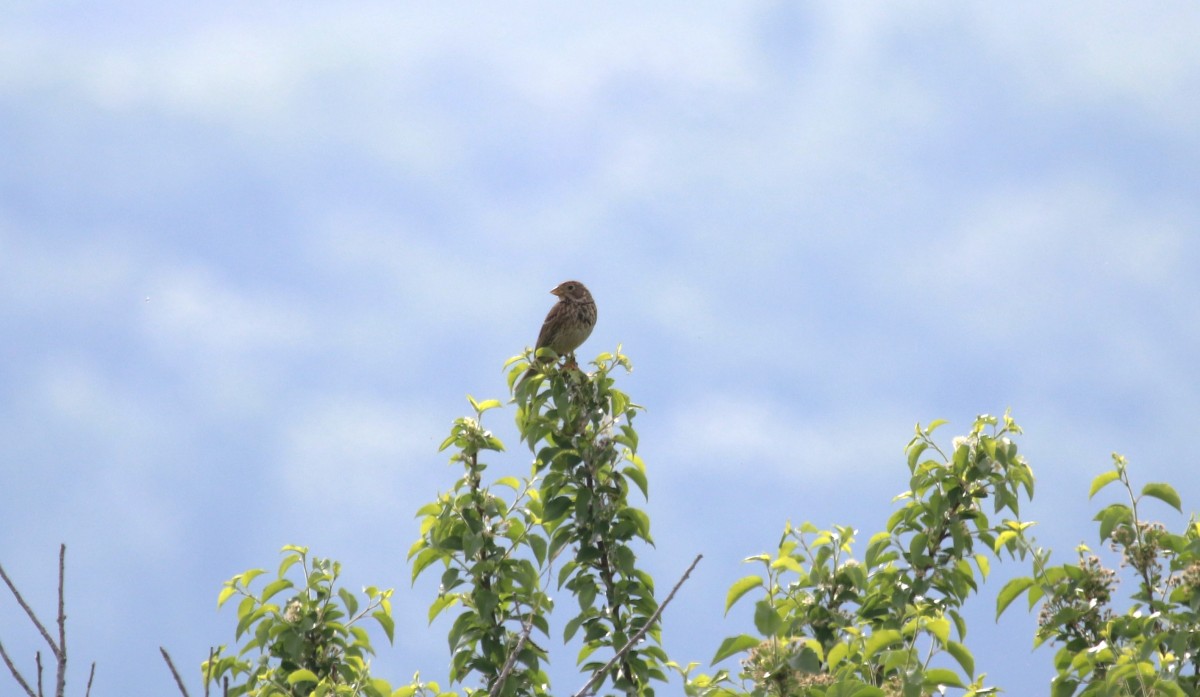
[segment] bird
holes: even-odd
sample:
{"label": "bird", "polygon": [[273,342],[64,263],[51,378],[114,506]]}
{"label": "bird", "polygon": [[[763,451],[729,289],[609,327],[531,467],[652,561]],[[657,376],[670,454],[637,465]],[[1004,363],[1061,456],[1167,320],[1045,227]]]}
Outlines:
{"label": "bird", "polygon": [[[590,335],[597,320],[597,312],[596,305],[588,289],[580,281],[568,280],[559,284],[550,293],[558,297],[558,301],[549,311],[543,323],[534,349],[549,348],[560,356],[571,355]],[[530,368],[525,377],[537,372],[535,368]]]}

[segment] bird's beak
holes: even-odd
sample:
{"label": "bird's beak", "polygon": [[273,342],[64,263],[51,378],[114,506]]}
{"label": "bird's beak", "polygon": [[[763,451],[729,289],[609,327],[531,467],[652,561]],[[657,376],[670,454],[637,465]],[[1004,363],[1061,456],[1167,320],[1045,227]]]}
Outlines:
{"label": "bird's beak", "polygon": [[561,296],[562,292],[561,287],[556,287],[550,291],[549,290],[550,294],[557,296]]}

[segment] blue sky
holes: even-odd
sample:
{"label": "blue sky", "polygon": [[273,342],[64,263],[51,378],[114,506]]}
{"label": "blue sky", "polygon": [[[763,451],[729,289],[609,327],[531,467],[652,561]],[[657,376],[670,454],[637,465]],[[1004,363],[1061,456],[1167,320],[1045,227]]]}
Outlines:
{"label": "blue sky", "polygon": [[[502,363],[533,340],[559,280],[583,279],[597,298],[600,320],[582,355],[624,346],[637,369],[620,383],[647,411],[637,423],[652,482],[648,510],[658,545],[641,558],[667,588],[699,551],[706,558],[665,615],[664,642],[676,661],[707,661],[723,637],[748,628],[746,613],[722,617],[724,589],[745,572],[741,558],[771,549],[786,521],[854,525],[865,545],[908,484],[902,451],[915,422],[947,417],[946,439],[968,428],[975,414],[1012,408],[1040,488],[1026,515],[1063,562],[1082,540],[1097,547],[1086,485],[1116,450],[1129,455],[1136,480],[1173,482],[1192,512],[1200,495],[1189,440],[1200,405],[1200,128],[1200,9],[1194,3],[798,4],[778,3],[426,5],[384,3],[14,3],[0,9],[0,474],[0,562],[49,620],[58,543],[67,542],[72,684],[81,691],[88,660],[99,662],[94,696],[173,692],[156,647],[165,645],[193,679],[209,645],[233,642],[234,613],[214,610],[222,580],[251,567],[275,568],[280,546],[293,542],[343,561],[347,585],[396,586],[397,645],[380,645],[374,671],[392,681],[446,676],[445,626],[425,627],[431,584],[410,585],[405,553],[418,533],[412,513],[456,477],[436,447],[468,405],[463,396],[506,397]],[[994,624],[992,605],[1004,578],[1026,570],[1005,562],[974,603],[969,644],[992,681],[1014,694],[1044,694],[1053,652],[1030,652],[1034,620],[1017,609]],[[10,600],[0,600],[0,639],[27,667],[36,643]],[[496,472],[526,473],[508,409],[488,416],[512,451],[493,460]],[[557,654],[558,690],[576,690],[571,649]],[[1178,529],[1185,517],[1153,510]]]}

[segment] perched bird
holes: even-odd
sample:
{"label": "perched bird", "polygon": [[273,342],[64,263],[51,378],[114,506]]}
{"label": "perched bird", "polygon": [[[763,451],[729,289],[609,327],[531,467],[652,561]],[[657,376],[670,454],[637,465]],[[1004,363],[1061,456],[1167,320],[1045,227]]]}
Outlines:
{"label": "perched bird", "polygon": [[[560,356],[571,355],[591,334],[597,319],[597,311],[595,303],[588,289],[579,281],[565,281],[549,292],[560,299],[548,313],[540,331],[536,344],[534,349],[549,348]],[[537,371],[532,367],[526,374],[526,377]]]}

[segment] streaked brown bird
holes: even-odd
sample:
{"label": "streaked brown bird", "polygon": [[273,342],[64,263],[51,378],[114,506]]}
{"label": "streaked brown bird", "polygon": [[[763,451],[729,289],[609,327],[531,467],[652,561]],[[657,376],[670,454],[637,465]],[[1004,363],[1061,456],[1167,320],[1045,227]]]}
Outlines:
{"label": "streaked brown bird", "polygon": [[[550,292],[560,299],[549,311],[540,331],[535,348],[550,348],[559,356],[571,355],[590,335],[597,321],[597,311],[595,303],[588,289],[581,282],[570,280],[561,283]],[[532,368],[526,374],[526,378],[536,370]]]}

